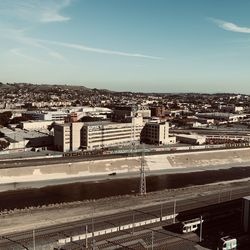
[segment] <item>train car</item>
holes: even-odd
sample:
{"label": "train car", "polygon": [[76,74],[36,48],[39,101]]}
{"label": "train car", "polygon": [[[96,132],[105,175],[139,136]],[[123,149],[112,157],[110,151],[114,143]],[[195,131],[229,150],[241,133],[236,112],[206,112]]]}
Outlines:
{"label": "train car", "polygon": [[182,234],[183,232],[183,234],[196,231],[201,223],[204,221],[202,219],[202,222],[200,218],[196,218],[191,220],[181,222],[180,225],[180,230]]}
{"label": "train car", "polygon": [[237,248],[237,239],[230,236],[224,236],[226,237],[222,237],[219,242],[218,247],[217,249],[220,250],[236,250]]}

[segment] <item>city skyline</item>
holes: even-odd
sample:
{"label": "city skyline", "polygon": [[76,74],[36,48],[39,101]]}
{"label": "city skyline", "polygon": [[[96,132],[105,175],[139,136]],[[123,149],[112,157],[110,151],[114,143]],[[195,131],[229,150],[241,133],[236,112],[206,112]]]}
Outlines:
{"label": "city skyline", "polygon": [[10,1],[0,0],[0,50],[2,57],[0,65],[1,82],[23,82],[82,85],[92,88],[102,88],[119,91],[166,92],[232,92],[249,94],[248,85],[250,78],[248,72],[249,61],[250,21],[248,15],[250,4],[243,1],[201,1],[193,0],[188,2],[178,1],[126,1],[65,0],[59,1],[54,0],[38,1],[32,0],[20,1],[16,0]]}

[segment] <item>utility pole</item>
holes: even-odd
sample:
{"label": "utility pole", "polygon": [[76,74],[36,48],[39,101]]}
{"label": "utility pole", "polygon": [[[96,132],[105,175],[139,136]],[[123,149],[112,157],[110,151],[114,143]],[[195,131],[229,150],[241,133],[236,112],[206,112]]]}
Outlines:
{"label": "utility pole", "polygon": [[145,166],[145,148],[143,143],[142,153],[141,160],[140,176],[140,195],[146,195],[146,181]]}
{"label": "utility pole", "polygon": [[92,249],[95,250],[96,248],[95,249],[95,245],[96,241],[95,243],[94,230],[94,221],[92,216]]}
{"label": "utility pole", "polygon": [[133,217],[132,228],[132,233],[134,236],[134,225],[135,217],[134,212],[133,210],[132,219]]}
{"label": "utility pole", "polygon": [[161,202],[160,209],[160,221],[162,221],[163,213],[163,204]]}
{"label": "utility pole", "polygon": [[175,223],[175,219],[176,209],[176,198],[174,201],[173,214],[173,223]]}
{"label": "utility pole", "polygon": [[218,199],[218,203],[221,203],[221,191],[219,191]]}
{"label": "utility pole", "polygon": [[200,242],[202,242],[202,222],[203,224],[202,216],[200,216]]}
{"label": "utility pole", "polygon": [[151,236],[151,250],[155,249],[154,248],[154,233],[152,229]]}
{"label": "utility pole", "polygon": [[85,228],[85,241],[86,249],[88,249],[88,236],[87,238],[88,234],[88,225],[86,225]]}
{"label": "utility pole", "polygon": [[93,219],[94,211],[94,205],[93,203],[92,217],[91,221],[92,223],[92,249],[95,250],[96,248],[95,249],[95,245],[96,241],[95,243],[94,230],[94,217]]}
{"label": "utility pole", "polygon": [[35,237],[35,229],[33,229],[33,250],[36,250]]}
{"label": "utility pole", "polygon": [[71,164],[73,164],[69,162],[68,165],[70,175],[71,173]]}

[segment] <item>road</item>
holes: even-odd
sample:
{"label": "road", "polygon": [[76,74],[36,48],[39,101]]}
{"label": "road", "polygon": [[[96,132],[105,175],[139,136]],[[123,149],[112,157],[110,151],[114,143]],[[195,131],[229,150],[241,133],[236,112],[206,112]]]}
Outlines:
{"label": "road", "polygon": [[[234,207],[239,207],[241,202],[237,199],[250,194],[250,187],[245,187],[243,188],[239,188],[228,192],[205,195],[201,195],[195,198],[180,199],[172,200],[166,203],[142,208],[139,210],[130,210],[125,212],[99,217],[95,217],[95,208],[93,208],[93,217],[88,219],[56,225],[45,228],[36,229],[35,233],[36,249],[53,249],[56,245],[56,240],[84,233],[87,225],[88,229],[88,232],[92,232],[92,228],[93,226],[95,231],[106,229],[111,227],[145,220],[172,214],[174,213],[180,213],[187,210],[201,208],[213,204],[221,203],[220,211],[225,211]],[[33,232],[31,231],[20,232],[20,233],[4,235],[1,236],[0,245],[0,249],[8,250],[11,249],[32,249],[32,242]],[[173,220],[166,222],[157,224],[153,224],[146,230],[150,230],[156,228],[160,228],[167,224],[172,224]],[[207,212],[206,209],[200,209],[196,211],[197,215],[191,215],[193,216],[197,216]],[[106,235],[96,239],[97,243],[102,241],[103,239],[111,237]],[[230,205],[224,202],[228,201],[232,200]],[[134,230],[142,231],[142,227]],[[78,243],[73,243],[76,247]],[[132,232],[124,232],[127,234]]]}

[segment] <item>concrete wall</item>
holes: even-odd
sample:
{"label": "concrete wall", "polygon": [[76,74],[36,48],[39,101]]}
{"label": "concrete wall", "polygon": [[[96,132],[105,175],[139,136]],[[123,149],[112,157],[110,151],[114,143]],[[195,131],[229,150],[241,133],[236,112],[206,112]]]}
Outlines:
{"label": "concrete wall", "polygon": [[[46,180],[60,179],[78,177],[101,175],[107,176],[110,173],[115,172],[120,173],[139,172],[141,162],[139,157],[134,158],[125,158],[102,160],[80,162],[61,164],[61,163],[50,165],[18,168],[0,169],[0,183],[4,184],[8,183],[19,182]],[[207,167],[213,167],[228,164],[250,163],[250,149],[230,149],[232,150],[227,150],[200,152],[182,153],[146,156],[146,171],[148,172],[158,170],[162,170],[184,168]]]}

